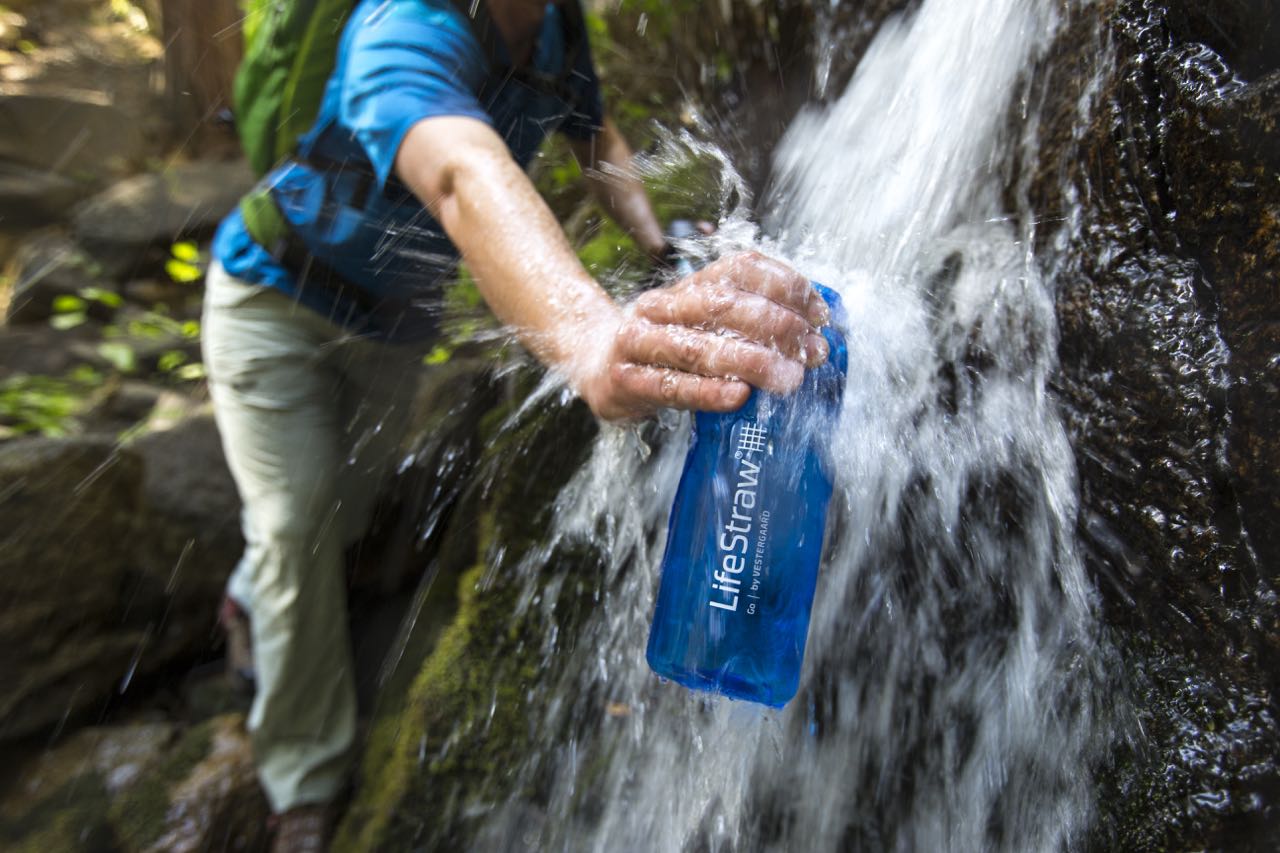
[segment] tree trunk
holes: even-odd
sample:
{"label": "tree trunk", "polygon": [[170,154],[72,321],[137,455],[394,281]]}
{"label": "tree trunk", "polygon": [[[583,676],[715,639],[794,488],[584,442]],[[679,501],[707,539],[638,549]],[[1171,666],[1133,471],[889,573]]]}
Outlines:
{"label": "tree trunk", "polygon": [[242,16],[238,0],[160,0],[165,56],[165,75],[169,117],[174,127],[176,139],[185,140],[202,136],[204,130],[212,126],[219,111],[231,105],[233,77],[242,53],[240,23]]}

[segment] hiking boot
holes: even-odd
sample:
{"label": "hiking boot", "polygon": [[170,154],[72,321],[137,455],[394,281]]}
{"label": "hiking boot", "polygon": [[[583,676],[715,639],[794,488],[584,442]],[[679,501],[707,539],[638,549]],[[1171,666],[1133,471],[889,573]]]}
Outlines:
{"label": "hiking boot", "polygon": [[329,838],[331,818],[331,810],[327,804],[310,804],[296,807],[272,817],[271,822],[275,832],[275,836],[271,849],[272,853],[323,853],[329,849]]}
{"label": "hiking boot", "polygon": [[230,596],[224,596],[218,615],[218,621],[224,633],[226,645],[226,668],[229,682],[237,691],[252,694],[255,683],[255,674],[252,647],[252,638],[249,617],[245,610]]}

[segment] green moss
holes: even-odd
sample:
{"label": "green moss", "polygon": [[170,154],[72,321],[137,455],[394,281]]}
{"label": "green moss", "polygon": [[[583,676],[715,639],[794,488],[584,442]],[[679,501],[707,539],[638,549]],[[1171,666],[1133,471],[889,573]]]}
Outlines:
{"label": "green moss", "polygon": [[489,759],[467,750],[448,749],[449,742],[467,738],[482,721],[478,715],[492,703],[497,718],[486,722],[506,730],[517,721],[508,718],[516,704],[513,687],[492,686],[484,675],[484,658],[480,651],[486,644],[486,626],[496,624],[492,612],[494,602],[476,590],[486,567],[477,564],[459,580],[459,614],[447,628],[410,689],[410,699],[401,714],[381,720],[374,729],[366,751],[364,785],[335,842],[335,850],[368,850],[385,846],[398,805],[406,801],[423,775],[452,777],[455,781],[487,768]]}
{"label": "green moss", "polygon": [[104,781],[95,773],[89,773],[71,780],[43,799],[26,813],[15,820],[0,821],[0,847],[20,853],[48,853],[64,850],[114,850],[113,833],[107,816],[110,800]]}
{"label": "green moss", "polygon": [[[360,789],[339,832],[336,850],[431,848],[465,850],[490,805],[530,793],[514,789],[515,770],[531,751],[532,687],[545,679],[539,649],[550,627],[539,607],[513,617],[529,578],[514,573],[524,554],[544,542],[555,497],[589,448],[596,423],[580,405],[522,414],[520,421],[511,422],[519,401],[525,399],[537,374],[526,374],[522,391],[488,412],[477,428],[486,449],[479,471],[447,538],[462,537],[471,553],[464,564],[459,553],[448,558],[457,566],[457,613],[417,671],[403,703],[390,702],[396,710],[375,722],[365,752]],[[548,560],[544,580],[580,570],[580,561],[568,554],[565,559]]]}
{"label": "green moss", "polygon": [[211,748],[214,728],[218,721],[214,719],[197,725],[186,732],[158,765],[146,774],[122,796],[113,801],[110,807],[110,817],[123,847],[130,850],[140,850],[147,847],[158,837],[165,825],[165,819],[170,807],[170,794],[176,785],[189,776],[192,770],[208,755]]}

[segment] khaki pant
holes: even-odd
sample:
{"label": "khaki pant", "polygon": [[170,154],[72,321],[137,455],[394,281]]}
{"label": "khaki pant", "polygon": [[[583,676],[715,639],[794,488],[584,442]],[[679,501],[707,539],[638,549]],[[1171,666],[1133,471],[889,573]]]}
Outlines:
{"label": "khaki pant", "polygon": [[376,495],[393,467],[421,363],[417,350],[357,339],[280,292],[240,281],[215,264],[208,274],[203,320],[203,349],[217,421],[228,462],[242,499],[246,551],[228,583],[228,593],[247,610],[251,619],[257,688],[248,723],[261,781],[274,811],[332,799],[344,783],[356,724],[356,705],[346,607],[344,549],[365,531]]}

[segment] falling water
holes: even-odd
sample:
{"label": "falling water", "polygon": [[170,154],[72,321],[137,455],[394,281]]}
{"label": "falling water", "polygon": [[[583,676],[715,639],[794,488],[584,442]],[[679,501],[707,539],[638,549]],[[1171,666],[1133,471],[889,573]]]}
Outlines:
{"label": "falling water", "polygon": [[[1073,457],[1047,385],[1057,344],[1047,260],[1032,252],[1034,223],[1026,211],[1005,209],[1015,147],[1034,145],[1035,113],[1023,103],[1029,69],[1048,44],[1065,6],[1055,0],[924,0],[914,11],[884,25],[842,97],[797,119],[777,152],[763,238],[736,213],[720,229],[724,249],[752,241],[840,291],[850,312],[850,381],[835,444],[840,467],[801,692],[782,713],[692,693],[649,674],[643,656],[667,514],[682,462],[687,421],[675,418],[648,433],[607,428],[559,501],[553,540],[595,540],[607,555],[597,605],[559,685],[543,685],[538,732],[566,734],[532,754],[517,772],[551,792],[545,819],[534,822],[512,802],[486,822],[493,839],[520,837],[536,849],[769,850],[1058,850],[1077,842],[1091,815],[1091,769],[1107,727],[1096,715],[1100,665],[1093,593],[1074,546],[1076,499]],[[531,584],[523,606],[553,608],[556,590]]]}

